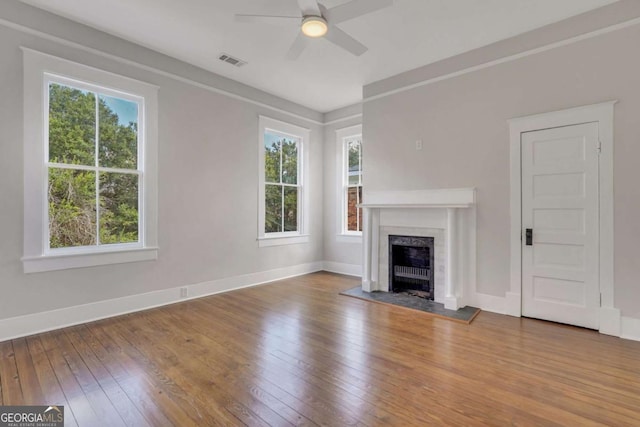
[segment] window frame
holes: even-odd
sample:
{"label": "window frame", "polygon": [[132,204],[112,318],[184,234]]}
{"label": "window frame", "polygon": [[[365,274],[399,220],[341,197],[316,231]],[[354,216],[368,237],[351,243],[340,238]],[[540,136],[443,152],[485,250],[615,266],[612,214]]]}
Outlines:
{"label": "window frame", "polygon": [[[361,151],[363,142],[362,133],[362,124],[336,130],[337,175],[336,179],[337,183],[337,214],[338,218],[337,223],[338,228],[337,239],[339,242],[352,243],[358,243],[362,241],[362,231],[354,231],[348,230],[348,205],[347,188],[351,186],[348,180],[348,163],[347,142],[355,138],[360,138],[361,144]],[[363,181],[361,176],[359,187],[363,185]],[[357,188],[359,186],[352,186]]]}
{"label": "window frame", "polygon": [[[29,273],[150,260],[157,259],[157,86],[67,60],[23,47],[24,82],[24,255],[22,259],[24,272]],[[47,188],[50,164],[48,156],[49,83],[54,83],[138,102],[138,156],[136,173],[138,177],[138,242],[59,248],[50,248]]]}
{"label": "window frame", "polygon": [[[258,119],[259,125],[258,151],[259,163],[258,172],[259,176],[258,207],[258,245],[262,247],[291,244],[309,243],[308,225],[309,219],[308,164],[308,147],[310,136],[310,130],[302,127],[268,117],[260,115]],[[265,152],[264,143],[266,131],[282,136],[299,140],[297,145],[298,159],[297,165],[298,169],[297,183],[298,193],[298,230],[294,231],[271,233],[266,233],[265,228],[266,211],[265,200],[266,187],[265,168]]]}
{"label": "window frame", "polygon": [[[90,166],[65,163],[52,163],[49,158],[49,122],[45,117],[44,122],[44,172],[45,178],[48,183],[48,174],[51,168],[77,170],[83,170],[96,173],[96,180],[99,173],[119,173],[136,175],[138,188],[138,242],[117,243],[105,245],[100,243],[100,230],[99,187],[96,185],[96,234],[97,241],[96,245],[59,248],[50,248],[50,227],[47,227],[43,237],[44,254],[48,256],[57,255],[112,251],[143,248],[144,236],[144,205],[143,201],[144,187],[144,155],[145,127],[141,126],[137,133],[137,148],[136,169],[123,169],[107,167],[98,165],[99,151],[95,152],[95,164]],[[51,83],[95,93],[97,95],[105,95],[137,103],[138,108],[138,124],[144,116],[144,99],[139,96],[110,89],[92,84],[45,72],[43,89],[49,93]],[[50,96],[44,96],[44,112],[48,117],[50,108]],[[45,209],[45,224],[50,222],[48,209]],[[99,139],[97,128],[95,137]],[[98,140],[96,149],[100,144]]]}

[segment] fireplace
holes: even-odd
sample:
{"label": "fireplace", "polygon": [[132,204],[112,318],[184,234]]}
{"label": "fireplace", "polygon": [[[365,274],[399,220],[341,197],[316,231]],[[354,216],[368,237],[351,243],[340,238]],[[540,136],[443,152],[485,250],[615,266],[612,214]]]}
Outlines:
{"label": "fireplace", "polygon": [[434,286],[434,237],[407,236],[389,235],[389,289],[393,292],[408,292],[430,300],[434,300],[435,291]]}
{"label": "fireplace", "polygon": [[[434,302],[443,303],[446,309],[455,310],[465,306],[465,299],[476,293],[476,205],[475,189],[471,188],[397,191],[392,190],[376,191],[365,191],[364,199],[368,202],[360,205],[363,209],[363,248],[362,289],[366,292],[380,291],[384,292],[393,291],[395,286],[388,282],[394,279],[389,259],[393,254],[390,249],[389,236],[433,237],[434,241],[429,258],[429,276]],[[409,277],[404,279],[416,279],[422,287],[425,282],[423,271],[417,270],[417,277]],[[413,274],[411,270],[398,269],[397,272]],[[418,266],[413,268],[423,269],[427,267]]]}

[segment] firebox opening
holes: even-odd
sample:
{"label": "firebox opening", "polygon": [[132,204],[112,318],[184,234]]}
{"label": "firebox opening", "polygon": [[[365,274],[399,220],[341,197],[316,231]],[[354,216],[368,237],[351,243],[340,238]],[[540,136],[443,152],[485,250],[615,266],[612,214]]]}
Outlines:
{"label": "firebox opening", "polygon": [[403,292],[434,301],[434,237],[395,236],[389,235],[389,275],[390,291],[395,292]]}

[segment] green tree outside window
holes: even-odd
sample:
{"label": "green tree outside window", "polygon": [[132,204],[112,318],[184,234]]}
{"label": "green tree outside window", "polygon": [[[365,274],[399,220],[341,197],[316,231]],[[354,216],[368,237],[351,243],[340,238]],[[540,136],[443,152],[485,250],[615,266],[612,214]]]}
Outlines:
{"label": "green tree outside window", "polygon": [[298,203],[300,198],[299,173],[299,139],[280,135],[267,131],[264,136],[265,162],[265,233],[274,233],[298,231]]}
{"label": "green tree outside window", "polygon": [[139,242],[139,218],[138,205],[140,173],[138,169],[138,103],[131,101],[55,83],[49,83],[48,184],[49,244],[51,249],[107,244]]}

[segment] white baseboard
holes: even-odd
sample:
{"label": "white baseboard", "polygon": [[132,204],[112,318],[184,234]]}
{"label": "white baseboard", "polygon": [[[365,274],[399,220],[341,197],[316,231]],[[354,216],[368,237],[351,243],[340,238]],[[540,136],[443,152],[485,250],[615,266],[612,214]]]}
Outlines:
{"label": "white baseboard", "polygon": [[601,307],[599,314],[600,318],[599,325],[600,323],[599,331],[600,333],[615,336],[621,336],[621,313],[619,309],[607,307]]}
{"label": "white baseboard", "polygon": [[[640,341],[640,318],[621,317],[619,309],[613,308],[601,308],[600,313],[600,333],[630,340]],[[508,292],[505,297],[500,297],[484,294],[476,293],[470,297],[469,305],[474,306],[482,310],[496,313],[520,317],[519,308],[520,294]],[[514,310],[517,305],[519,310]]]}
{"label": "white baseboard", "polygon": [[621,317],[621,330],[620,337],[626,339],[640,341],[640,319],[627,317]]}
{"label": "white baseboard", "polygon": [[521,317],[522,315],[521,294],[509,291],[507,291],[505,295],[505,310],[504,314],[516,317]]}
{"label": "white baseboard", "polygon": [[[323,270],[323,261],[304,264],[216,280],[141,294],[49,311],[21,316],[0,320],[0,342],[7,340],[115,316],[179,302],[214,294],[262,284],[270,282]],[[187,297],[181,297],[181,288],[187,288]]]}
{"label": "white baseboard", "polygon": [[487,294],[475,293],[469,299],[469,304],[482,310],[500,314],[506,314],[506,300],[504,297],[500,297]]}
{"label": "white baseboard", "polygon": [[360,277],[362,276],[362,266],[358,264],[351,264],[341,263],[329,261],[324,261],[323,265],[323,269],[326,271],[336,273],[353,276]]}
{"label": "white baseboard", "polygon": [[[253,286],[324,270],[336,273],[361,277],[361,266],[327,261],[304,264],[210,281],[87,304],[0,320],[0,342],[12,339],[120,315],[234,290]],[[619,309],[607,309],[601,318],[601,333],[617,336],[626,339],[640,341],[640,319],[620,316]],[[486,294],[476,293],[469,298],[469,304],[486,311],[502,314],[508,314],[508,297],[500,297]],[[187,288],[187,297],[180,297],[182,288]]]}

